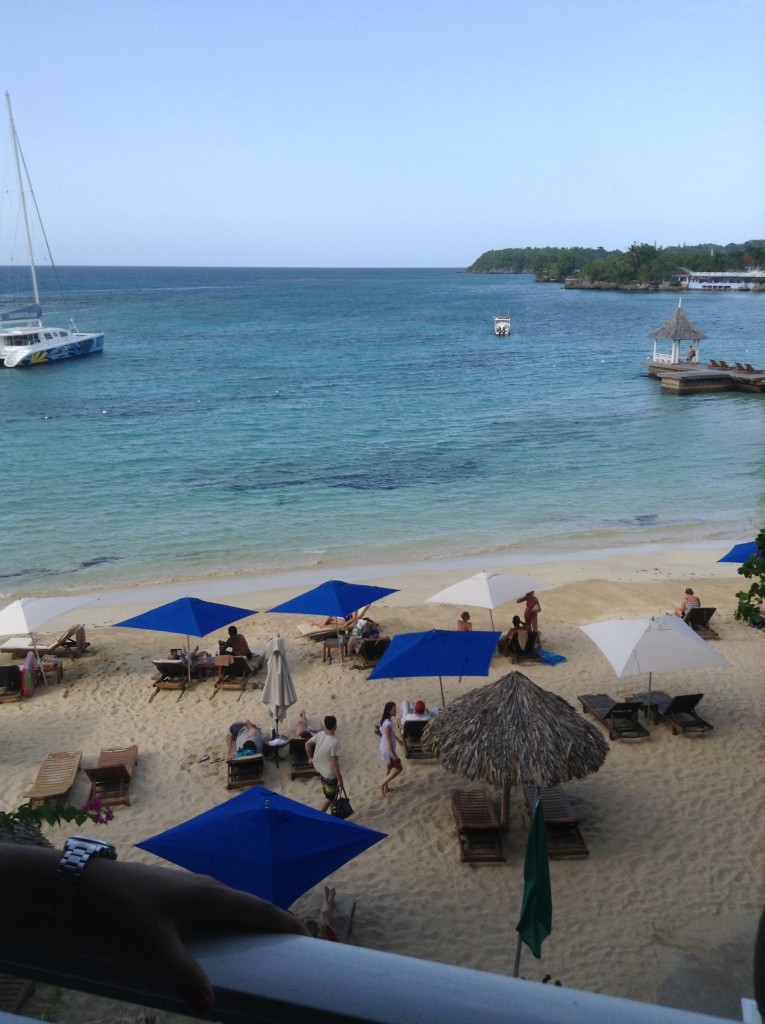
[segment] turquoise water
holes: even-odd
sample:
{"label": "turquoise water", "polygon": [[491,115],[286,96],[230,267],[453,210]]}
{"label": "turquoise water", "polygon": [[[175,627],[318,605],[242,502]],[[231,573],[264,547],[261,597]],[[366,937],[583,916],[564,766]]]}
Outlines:
{"label": "turquoise water", "polygon": [[[671,295],[566,291],[525,277],[472,276],[448,270],[306,270],[123,268],[64,268],[61,273],[70,308],[42,300],[51,325],[73,313],[81,329],[106,331],[105,354],[54,366],[0,372],[3,479],[0,501],[4,538],[0,585],[2,595],[172,578],[197,573],[255,572],[326,563],[360,564],[433,559],[468,553],[525,552],[666,540],[748,539],[765,516],[765,397],[737,394],[667,397],[639,363],[653,347],[646,336],[666,319],[678,301]],[[765,295],[687,295],[682,305],[707,336],[700,355],[765,366]],[[510,311],[514,323],[510,338],[494,337],[492,317]]]}

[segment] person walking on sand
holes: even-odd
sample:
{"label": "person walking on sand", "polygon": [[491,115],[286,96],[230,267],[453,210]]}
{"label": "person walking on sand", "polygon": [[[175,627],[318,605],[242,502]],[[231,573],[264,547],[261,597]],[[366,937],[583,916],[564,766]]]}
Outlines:
{"label": "person walking on sand", "polygon": [[396,752],[396,702],[386,702],[380,724],[380,754],[385,766],[386,773],[381,788],[382,795],[387,796],[389,789],[389,784],[392,780],[403,772],[402,763]]}
{"label": "person walking on sand", "polygon": [[324,718],[324,731],[316,734],[305,742],[305,746],[309,764],[312,764],[319,775],[325,800],[320,810],[325,813],[329,810],[337,795],[338,789],[344,785],[339,765],[339,746],[335,735],[337,724],[335,716],[329,715]]}
{"label": "person walking on sand", "polygon": [[457,622],[457,631],[472,631],[472,623],[470,620],[470,615],[468,611],[464,611]]}
{"label": "person walking on sand", "polygon": [[523,597],[517,600],[517,604],[525,602],[524,615],[524,621],[528,630],[538,632],[538,626],[537,615],[541,610],[541,606],[534,592],[530,591]]}

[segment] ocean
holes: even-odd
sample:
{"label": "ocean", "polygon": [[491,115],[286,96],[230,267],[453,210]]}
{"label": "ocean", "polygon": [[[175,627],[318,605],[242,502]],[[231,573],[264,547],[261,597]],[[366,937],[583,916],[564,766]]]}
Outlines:
{"label": "ocean", "polygon": [[[640,363],[653,349],[646,335],[660,326],[678,303],[672,294],[570,291],[523,276],[471,276],[455,270],[405,270],[134,268],[58,268],[68,304],[46,299],[50,273],[41,269],[46,321],[54,326],[73,315],[80,329],[105,331],[105,354],[26,370],[0,370],[3,481],[0,510],[4,533],[0,597],[215,575],[285,571],[303,567],[409,564],[468,556],[491,563],[530,560],[545,553],[655,543],[691,543],[750,539],[765,520],[765,397],[735,393],[667,397]],[[765,366],[765,295],[686,294],[682,306],[707,336],[699,355]],[[511,313],[511,336],[494,337],[493,315]]]}

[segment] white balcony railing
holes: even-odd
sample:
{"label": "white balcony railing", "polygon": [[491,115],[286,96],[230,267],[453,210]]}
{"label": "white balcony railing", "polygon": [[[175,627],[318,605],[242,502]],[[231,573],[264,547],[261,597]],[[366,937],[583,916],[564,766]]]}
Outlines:
{"label": "white balcony railing", "polygon": [[[301,1021],[319,1024],[366,1022],[389,1024],[551,1024],[720,1024],[722,1018],[536,983],[352,946],[293,936],[218,935],[199,936],[190,944],[216,986],[216,1003],[210,1018],[234,1024],[278,1024]],[[100,936],[67,934],[52,927],[45,932],[13,937],[13,950],[0,955],[0,972],[191,1016],[164,979],[148,968],[129,945],[108,946]],[[19,1018],[6,1017],[6,1022],[18,1024]]]}

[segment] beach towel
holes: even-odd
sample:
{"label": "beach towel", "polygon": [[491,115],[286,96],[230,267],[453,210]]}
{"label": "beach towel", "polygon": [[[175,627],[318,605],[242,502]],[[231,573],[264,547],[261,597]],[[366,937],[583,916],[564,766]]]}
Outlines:
{"label": "beach towel", "polygon": [[563,656],[540,648],[535,652],[544,663],[552,665],[567,661],[567,659]]}

